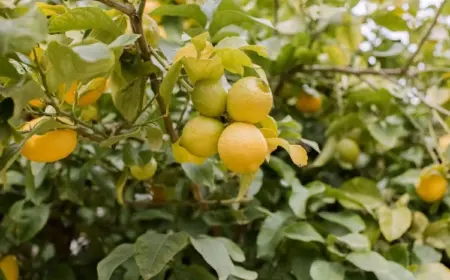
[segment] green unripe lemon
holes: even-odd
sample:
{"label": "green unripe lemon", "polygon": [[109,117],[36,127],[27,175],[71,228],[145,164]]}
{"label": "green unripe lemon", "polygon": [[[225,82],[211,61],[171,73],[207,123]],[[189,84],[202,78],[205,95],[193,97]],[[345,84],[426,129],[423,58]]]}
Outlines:
{"label": "green unripe lemon", "polygon": [[220,136],[224,129],[223,123],[218,120],[209,117],[201,116],[197,116],[188,122],[183,129],[180,142],[181,146],[185,148],[192,154],[199,157],[209,157],[217,153],[218,147],[218,141]]}
{"label": "green unripe lemon", "polygon": [[195,108],[203,115],[211,117],[219,117],[225,110],[227,97],[227,93],[219,81],[216,82],[208,80],[204,80],[196,83],[194,90],[191,94],[193,103]]}
{"label": "green unripe lemon", "polygon": [[130,167],[130,171],[133,177],[138,180],[147,180],[151,178],[155,175],[157,168],[157,163],[156,161],[153,157],[148,163],[142,166],[136,165]]}
{"label": "green unripe lemon", "polygon": [[354,140],[347,138],[343,138],[338,142],[337,147],[337,152],[340,160],[344,161],[345,162],[354,164],[358,160],[360,152],[360,150],[359,146]]}

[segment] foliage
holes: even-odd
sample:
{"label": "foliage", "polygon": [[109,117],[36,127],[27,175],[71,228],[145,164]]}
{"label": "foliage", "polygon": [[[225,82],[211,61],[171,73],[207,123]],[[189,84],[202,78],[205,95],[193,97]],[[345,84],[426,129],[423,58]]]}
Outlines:
{"label": "foliage", "polygon": [[[450,122],[450,50],[449,31],[450,1],[230,0],[144,0],[118,1],[114,0],[43,2],[1,0],[0,13],[0,279],[14,280],[18,263],[21,279],[62,279],[137,280],[141,279],[298,280],[369,280],[450,279],[450,197],[447,192]],[[264,137],[261,150],[267,152],[265,162],[255,172],[238,174],[228,170],[218,155],[214,140],[209,151],[194,156],[179,138],[187,122],[202,113],[216,118],[215,122],[229,124],[234,117],[224,111],[224,93],[244,77],[255,80],[268,105],[272,91],[274,105],[270,114],[251,111],[243,103],[237,113],[250,120],[258,113],[256,134]],[[48,137],[54,131],[75,130],[78,143],[71,155],[55,162],[29,161],[21,149],[28,140]],[[439,174],[439,190],[435,192],[421,180],[428,173]],[[39,153],[50,155],[62,148],[49,138]],[[195,128],[190,143],[203,150],[202,137]],[[48,116],[32,128],[23,130],[23,123],[41,116]],[[92,84],[107,79],[106,89],[96,101],[104,86]],[[79,101],[96,91],[87,105]],[[239,147],[251,156],[255,147]],[[65,98],[68,93],[74,94],[69,105]]]}

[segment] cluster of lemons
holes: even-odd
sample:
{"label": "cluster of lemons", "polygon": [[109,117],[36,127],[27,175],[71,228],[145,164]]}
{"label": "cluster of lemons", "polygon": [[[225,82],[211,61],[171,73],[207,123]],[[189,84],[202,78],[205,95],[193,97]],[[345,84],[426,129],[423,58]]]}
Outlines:
{"label": "cluster of lemons", "polygon": [[[54,162],[62,159],[68,156],[75,150],[77,143],[77,131],[70,129],[57,129],[38,135],[34,135],[27,139],[22,147],[21,152],[23,156],[30,160],[38,162]],[[95,103],[106,90],[107,86],[107,79],[104,77],[97,77],[85,84],[75,81],[69,85],[61,84],[58,89],[57,96],[70,105],[76,105],[82,108],[81,117],[86,120],[91,120],[96,118],[97,114],[97,108],[91,105]],[[19,130],[26,132],[30,131],[36,127],[39,123],[49,117],[38,117],[24,124]],[[36,48],[30,55],[31,61],[38,61],[41,65],[43,58],[43,50],[40,48]],[[45,100],[41,99],[34,99],[29,101],[29,105],[33,107],[42,109],[45,105]],[[68,119],[59,118],[59,121],[70,123]],[[36,52],[37,58],[34,56]]]}
{"label": "cluster of lemons", "polygon": [[[266,158],[279,146],[285,148],[289,153],[294,163],[301,166],[306,164],[307,158],[306,151],[299,145],[291,145],[285,140],[278,137],[277,123],[269,114],[273,105],[273,97],[272,92],[267,82],[261,78],[252,76],[240,78],[226,91],[220,75],[212,75],[198,71],[195,75],[194,89],[191,93],[192,103],[198,114],[189,120],[184,127],[179,141],[172,146],[175,159],[179,162],[186,162],[201,163],[208,158],[218,154],[223,163],[230,171],[241,174],[251,174],[257,171]],[[174,62],[196,59],[200,65],[206,61],[213,61],[215,57],[215,50],[207,40],[199,50],[193,43],[188,43],[175,55]]]}
{"label": "cluster of lemons", "polygon": [[[256,125],[267,118],[273,104],[272,92],[269,87],[262,79],[255,77],[246,77],[239,80],[226,92],[220,81],[201,80],[196,83],[192,96],[193,105],[200,114],[188,121],[182,132],[180,145],[193,155],[202,158],[210,157],[218,153],[220,157],[229,170],[239,173],[248,173],[255,172],[264,161],[269,151],[268,144],[263,134]],[[232,122],[227,126],[218,118],[227,112]]]}

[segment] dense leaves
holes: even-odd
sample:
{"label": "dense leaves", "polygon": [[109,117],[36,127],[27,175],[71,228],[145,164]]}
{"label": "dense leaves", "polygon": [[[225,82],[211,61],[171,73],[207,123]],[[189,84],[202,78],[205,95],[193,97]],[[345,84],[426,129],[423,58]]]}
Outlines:
{"label": "dense leaves", "polygon": [[[20,279],[179,280],[376,280],[450,280],[450,199],[447,181],[450,156],[450,86],[449,1],[379,1],[165,0],[32,2],[7,0],[0,3],[0,279],[17,280],[15,268],[19,268]],[[270,114],[255,123],[255,134],[261,142],[261,162],[246,173],[231,172],[218,154],[207,158],[194,155],[180,138],[188,121],[204,113],[221,99],[211,118],[225,127],[234,122],[224,96],[243,77],[255,77],[273,102]],[[32,143],[36,153],[50,154],[63,148],[47,136],[58,135],[59,141],[65,132],[76,136],[76,146],[55,162],[33,162],[23,152],[23,145]],[[236,161],[245,162],[257,150],[252,144],[242,148],[244,133],[231,141],[244,152]],[[208,142],[200,129],[194,131],[197,148]],[[245,104],[262,97],[250,91]],[[246,105],[239,109],[247,114],[256,113]],[[38,124],[25,122],[45,116]],[[204,92],[193,94],[202,84]],[[210,148],[216,153],[217,141]],[[262,101],[256,109],[268,105]]]}

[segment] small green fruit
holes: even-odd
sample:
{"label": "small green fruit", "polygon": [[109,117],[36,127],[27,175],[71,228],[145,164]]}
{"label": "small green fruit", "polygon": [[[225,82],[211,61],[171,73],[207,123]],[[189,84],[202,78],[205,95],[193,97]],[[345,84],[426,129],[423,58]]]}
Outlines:
{"label": "small green fruit", "polygon": [[203,80],[196,83],[194,91],[191,94],[193,103],[195,108],[203,115],[211,117],[218,117],[225,111],[226,105],[227,94],[225,90],[219,81],[216,82],[207,80]]}
{"label": "small green fruit", "polygon": [[189,153],[198,157],[208,157],[212,156],[217,153],[218,149],[218,142],[221,135],[224,129],[223,123],[218,120],[209,117],[201,116],[197,116],[189,121],[185,126],[182,132],[180,143]]}
{"label": "small green fruit", "polygon": [[360,149],[358,145],[354,140],[347,138],[343,138],[338,142],[337,147],[337,151],[339,159],[345,162],[353,164],[358,160],[360,153]]}
{"label": "small green fruit", "polygon": [[142,166],[136,165],[130,167],[130,171],[133,177],[138,180],[147,180],[151,178],[155,175],[157,168],[157,164],[156,159],[152,158],[149,163],[146,164]]}

